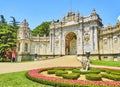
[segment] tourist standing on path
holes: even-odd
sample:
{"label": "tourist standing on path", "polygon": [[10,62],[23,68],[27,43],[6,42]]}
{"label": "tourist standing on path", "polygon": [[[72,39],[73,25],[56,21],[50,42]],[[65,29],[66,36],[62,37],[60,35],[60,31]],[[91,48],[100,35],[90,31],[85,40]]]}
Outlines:
{"label": "tourist standing on path", "polygon": [[16,54],[16,49],[13,49],[12,54],[12,62],[15,62]]}

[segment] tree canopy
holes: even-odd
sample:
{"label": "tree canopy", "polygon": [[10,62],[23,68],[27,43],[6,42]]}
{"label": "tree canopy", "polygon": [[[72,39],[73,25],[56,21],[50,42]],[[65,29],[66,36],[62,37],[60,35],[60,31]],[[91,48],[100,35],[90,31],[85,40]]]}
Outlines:
{"label": "tree canopy", "polygon": [[11,51],[12,49],[16,47],[17,37],[17,32],[18,26],[14,26],[6,23],[8,22],[5,21],[4,15],[2,18],[1,16],[0,27],[0,58],[5,58],[5,51],[7,50]]}
{"label": "tree canopy", "polygon": [[39,35],[40,36],[44,36],[44,35],[48,36],[49,34],[49,27],[51,22],[43,22],[43,23],[39,25],[32,31],[32,35],[35,36]]}

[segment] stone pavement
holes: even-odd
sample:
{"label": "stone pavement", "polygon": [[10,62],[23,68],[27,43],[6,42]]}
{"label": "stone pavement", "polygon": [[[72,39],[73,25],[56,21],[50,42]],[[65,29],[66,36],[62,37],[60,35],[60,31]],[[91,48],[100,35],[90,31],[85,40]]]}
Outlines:
{"label": "stone pavement", "polygon": [[[50,67],[63,66],[80,66],[81,65],[79,61],[78,61],[76,56],[65,56],[61,57],[52,59],[44,60],[37,61],[27,62],[13,63],[0,63],[0,74],[5,73],[14,72],[28,70],[40,68]],[[104,66],[91,65],[91,67],[98,67],[107,68]],[[120,67],[107,67],[110,68],[119,69],[120,71]]]}
{"label": "stone pavement", "polygon": [[28,70],[39,68],[49,67],[62,66],[80,66],[80,62],[76,59],[78,57],[74,56],[65,56],[63,57],[56,58],[52,59],[44,60],[36,61],[28,62],[24,62],[16,63],[14,62],[10,63],[12,62],[8,63],[0,63],[0,74],[5,73],[14,72]]}

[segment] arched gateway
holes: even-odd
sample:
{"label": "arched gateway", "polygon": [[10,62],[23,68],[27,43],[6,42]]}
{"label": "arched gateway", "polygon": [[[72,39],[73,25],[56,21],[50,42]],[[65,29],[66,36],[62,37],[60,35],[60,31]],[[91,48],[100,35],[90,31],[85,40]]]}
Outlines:
{"label": "arched gateway", "polygon": [[74,32],[70,32],[66,35],[65,40],[65,54],[68,55],[73,55],[77,53],[77,37],[75,33]]}
{"label": "arched gateway", "polygon": [[[111,47],[110,49],[115,49],[117,51],[113,51],[115,52],[118,53],[118,48],[116,47],[120,47],[120,46],[117,45],[119,41],[118,36],[120,34],[117,34],[117,36],[111,36],[111,38],[109,42],[111,41],[115,41],[110,43],[115,43],[115,44],[114,48],[107,42],[108,40],[107,36],[106,37],[104,33],[101,32],[108,32],[106,31],[101,31],[105,29],[101,29],[102,27],[102,21],[98,14],[97,14],[95,10],[93,10],[89,16],[83,16],[77,12],[77,13],[72,12],[68,12],[66,16],[64,16],[62,20],[54,21],[54,20],[51,22],[49,35],[48,37],[44,36],[45,37],[36,36],[32,36],[30,29],[26,20],[23,21],[19,29],[18,30],[18,37],[17,35],[18,41],[17,45],[18,47],[18,61],[28,59],[32,59],[36,58],[36,54],[38,58],[44,56],[55,56],[74,55],[84,55],[87,50],[88,52],[88,48],[90,48],[90,51],[93,56],[97,58],[98,58],[99,55],[97,54],[101,54],[101,56],[105,56],[102,54],[109,54],[106,52],[112,52],[111,50],[109,51],[105,49],[108,49],[107,47]],[[118,24],[120,24],[119,22]],[[109,34],[105,34],[107,35]],[[111,27],[110,28],[111,30]],[[111,46],[108,46],[109,45]]]}

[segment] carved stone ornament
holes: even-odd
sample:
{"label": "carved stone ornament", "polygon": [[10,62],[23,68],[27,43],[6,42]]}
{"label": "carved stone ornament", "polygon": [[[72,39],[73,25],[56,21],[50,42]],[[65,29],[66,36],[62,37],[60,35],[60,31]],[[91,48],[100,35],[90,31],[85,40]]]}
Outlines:
{"label": "carved stone ornament", "polygon": [[107,39],[105,39],[103,40],[104,44],[107,44]]}
{"label": "carved stone ornament", "polygon": [[89,41],[90,37],[89,33],[87,32],[86,31],[84,35],[84,39],[87,43]]}
{"label": "carved stone ornament", "polygon": [[114,43],[117,43],[118,39],[116,38],[118,37],[114,38]]}

